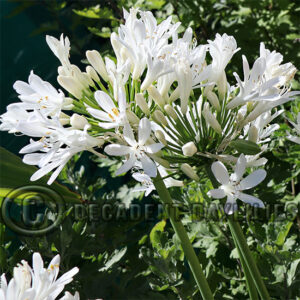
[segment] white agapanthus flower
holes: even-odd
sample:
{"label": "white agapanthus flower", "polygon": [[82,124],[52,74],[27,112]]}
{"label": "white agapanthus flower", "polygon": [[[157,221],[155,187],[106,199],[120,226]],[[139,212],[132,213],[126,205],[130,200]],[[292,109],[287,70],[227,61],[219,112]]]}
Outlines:
{"label": "white agapanthus flower", "polygon": [[295,130],[298,135],[299,136],[294,136],[289,134],[287,135],[287,139],[289,139],[289,140],[298,144],[300,144],[300,111],[297,116],[297,123],[295,123],[289,120],[289,122],[293,125]]}
{"label": "white agapanthus flower", "polygon": [[46,36],[46,41],[49,47],[54,54],[60,61],[62,65],[58,69],[58,75],[59,73],[58,80],[59,84],[78,99],[82,97],[84,90],[89,88],[89,86],[94,86],[93,80],[90,77],[86,72],[81,72],[79,68],[75,65],[71,64],[69,59],[70,53],[69,55],[70,49],[70,42],[67,36],[64,38],[62,34],[59,40],[51,36]]}
{"label": "white agapanthus flower", "polygon": [[128,157],[127,161],[117,170],[116,174],[119,175],[126,172],[132,168],[137,162],[141,162],[143,169],[148,176],[152,177],[156,177],[157,173],[157,168],[155,162],[148,156],[155,153],[156,153],[162,149],[164,145],[160,143],[149,143],[149,140],[151,132],[151,123],[147,118],[143,118],[139,123],[138,134],[138,140],[137,142],[134,136],[134,133],[131,127],[128,123],[124,126],[123,132],[123,136],[128,145],[112,144],[106,146],[104,150],[107,154],[115,156],[123,156],[127,155]]}
{"label": "white agapanthus flower", "polygon": [[[124,11],[125,24],[120,26],[118,33],[118,35],[112,35],[112,43],[117,57],[124,62],[129,58],[132,66],[132,75],[134,80],[140,77],[144,71],[146,66],[148,53],[150,53],[152,57],[156,57],[161,48],[167,44],[168,40],[179,27],[180,23],[172,24],[172,17],[171,16],[158,25],[156,20],[151,12],[144,12],[134,8],[129,10],[131,12]],[[137,18],[139,14],[141,18]]]}
{"label": "white agapanthus flower", "polygon": [[68,37],[64,37],[62,33],[59,40],[51,36],[46,35],[46,41],[49,47],[54,54],[60,61],[62,65],[66,70],[67,68],[67,73],[71,68],[71,64],[69,58],[70,54],[69,53],[71,48],[69,39]]}
{"label": "white agapanthus flower", "polygon": [[[214,41],[208,40],[209,46],[209,52],[212,58],[213,58],[212,63],[208,68],[210,70],[209,81],[217,84],[219,93],[222,99],[225,94],[227,87],[227,81],[225,71],[227,65],[235,53],[241,49],[237,47],[237,43],[233,36],[229,36],[226,34],[221,35],[217,33]],[[211,90],[212,86],[208,89]]]}
{"label": "white agapanthus flower", "polygon": [[33,174],[31,178],[32,181],[37,180],[55,169],[47,184],[52,184],[68,161],[77,153],[87,150],[95,153],[94,148],[103,144],[103,140],[101,139],[90,136],[87,131],[91,125],[86,125],[83,130],[73,129],[72,127],[66,128],[63,127],[58,120],[46,118],[37,111],[36,110],[34,119],[19,122],[17,129],[20,132],[32,137],[40,137],[38,141],[31,140],[29,145],[23,147],[20,151],[21,154],[26,154],[23,159],[26,164],[33,165],[37,165],[40,169]]}
{"label": "white agapanthus flower", "polygon": [[27,112],[24,108],[19,106],[19,104],[15,103],[11,104],[7,107],[7,112],[6,112],[0,116],[0,122],[1,120],[0,129],[2,131],[8,131],[8,133],[14,133],[18,132],[18,125],[20,121],[24,121],[29,120],[32,116],[33,118],[33,113],[31,112]]}
{"label": "white agapanthus flower", "polygon": [[118,108],[114,102],[110,97],[110,96],[105,93],[101,91],[97,91],[95,94],[95,98],[97,102],[102,109],[100,110],[87,106],[87,111],[94,117],[100,120],[106,122],[98,122],[99,126],[106,129],[116,128],[120,126],[124,126],[127,122],[126,111],[126,97],[122,91],[119,91]]}
{"label": "white agapanthus flower", "polygon": [[236,199],[239,199],[248,204],[262,208],[264,208],[264,205],[262,201],[254,196],[243,193],[244,190],[250,189],[254,187],[264,180],[266,176],[266,171],[262,169],[255,170],[254,172],[243,179],[243,175],[245,171],[246,167],[246,160],[245,156],[241,154],[236,164],[234,173],[229,176],[227,169],[223,163],[219,161],[213,163],[211,168],[214,175],[217,180],[221,185],[218,189],[209,190],[208,195],[217,199],[227,197],[227,201],[224,208],[225,213],[230,214],[234,213],[237,209]]}
{"label": "white agapanthus flower", "polygon": [[265,143],[269,142],[271,140],[270,137],[273,133],[274,132],[280,128],[279,124],[270,124],[275,118],[284,112],[284,110],[279,110],[272,115],[271,111],[266,112],[262,114],[255,120],[245,126],[244,129],[245,135],[249,134],[248,135],[248,140],[249,140],[258,144]]}
{"label": "white agapanthus flower", "polygon": [[76,267],[72,269],[58,278],[60,260],[60,256],[56,255],[51,261],[48,268],[44,268],[44,263],[39,253],[34,253],[32,259],[32,269],[24,259],[18,266],[14,268],[13,277],[8,284],[4,273],[2,274],[0,282],[0,299],[3,300],[55,300],[64,289],[66,285],[72,281],[74,276],[78,273],[79,269]]}
{"label": "white agapanthus flower", "polygon": [[255,61],[251,71],[250,72],[249,64],[245,56],[243,56],[244,82],[242,82],[238,74],[234,73],[235,76],[238,83],[239,93],[237,97],[236,97],[227,104],[227,107],[231,109],[250,101],[258,101],[258,104],[248,117],[249,121],[252,121],[262,113],[271,110],[272,108],[294,99],[294,97],[300,93],[298,92],[290,92],[287,87],[296,72],[296,68],[291,64],[280,65],[282,61],[282,55],[274,51],[271,52],[265,48],[262,42],[260,52],[260,57]]}
{"label": "white agapanthus flower", "polygon": [[46,116],[50,115],[54,115],[61,112],[61,110],[71,110],[73,107],[71,98],[65,98],[64,94],[61,90],[57,91],[49,82],[43,81],[40,77],[36,75],[31,71],[28,79],[28,83],[21,81],[16,81],[13,87],[19,95],[19,99],[23,102],[17,104],[22,108],[28,111],[29,110],[39,109]]}

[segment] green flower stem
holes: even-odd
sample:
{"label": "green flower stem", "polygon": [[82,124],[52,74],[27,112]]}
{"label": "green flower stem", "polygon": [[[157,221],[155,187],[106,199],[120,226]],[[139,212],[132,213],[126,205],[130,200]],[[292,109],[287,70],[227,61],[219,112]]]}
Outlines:
{"label": "green flower stem", "polygon": [[153,181],[154,185],[165,208],[167,212],[174,230],[181,242],[182,247],[196,282],[198,286],[203,299],[206,300],[214,300],[213,295],[211,291],[198,259],[191,244],[188,236],[184,227],[182,223],[178,218],[178,209],[174,206],[170,195],[159,173]]}
{"label": "green flower stem", "polygon": [[[260,295],[263,300],[270,300],[270,297],[262,279],[259,271],[253,258],[249,248],[245,237],[238,221],[237,220],[233,220],[233,216],[228,218],[228,221],[233,238],[237,245],[241,260],[241,262],[244,261],[248,268],[247,268],[253,280]],[[214,188],[218,188],[218,184],[211,170],[210,166],[205,166],[206,172],[211,181]],[[244,267],[245,277],[247,271]]]}
{"label": "green flower stem", "polygon": [[243,258],[246,263],[248,267],[248,269],[252,277],[258,291],[260,295],[263,300],[270,300],[270,297],[264,283],[262,279],[259,271],[253,258],[249,248],[245,237],[243,233],[239,223],[231,217],[230,218],[229,216],[228,221],[232,234],[235,238]]}
{"label": "green flower stem", "polygon": [[243,270],[245,274],[246,281],[249,292],[250,300],[259,300],[259,299],[256,288],[255,283],[252,278],[251,274],[246,263],[239,247],[238,244],[237,240],[234,234],[234,232],[232,232],[233,239],[238,252],[239,256],[242,266]]}

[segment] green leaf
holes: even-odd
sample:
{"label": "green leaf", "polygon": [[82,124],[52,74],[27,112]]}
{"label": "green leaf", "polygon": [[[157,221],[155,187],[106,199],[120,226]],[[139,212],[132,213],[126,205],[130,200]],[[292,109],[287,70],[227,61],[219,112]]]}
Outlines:
{"label": "green leaf", "polygon": [[279,233],[278,235],[275,243],[279,246],[282,246],[283,245],[288,234],[292,225],[293,225],[293,222],[288,222]]}
{"label": "green leaf", "polygon": [[73,12],[80,16],[88,18],[97,19],[107,19],[116,20],[113,15],[113,11],[107,8],[100,8],[100,6],[98,4],[97,6],[86,8],[82,9],[84,10],[79,10],[73,9]]}
{"label": "green leaf", "polygon": [[299,262],[300,264],[300,259],[296,259],[296,260],[292,262],[289,270],[287,273],[287,282],[288,286],[291,286],[294,280],[294,279]]}
{"label": "green leaf", "polygon": [[[34,185],[40,185],[47,186],[48,177],[44,177],[34,182],[30,181],[32,174],[37,171],[36,167],[24,164],[20,158],[2,147],[0,147],[0,187],[0,204],[5,196],[6,197],[9,192],[15,189],[23,186]],[[49,187],[62,196],[65,202],[74,203],[80,203],[81,196],[71,191],[65,186],[62,185],[57,182],[55,182]]]}
{"label": "green leaf", "polygon": [[110,38],[111,34],[111,32],[110,28],[104,27],[101,28],[101,31],[99,28],[93,27],[88,27],[88,30],[93,34],[99,36],[103,38]]}
{"label": "green leaf", "polygon": [[125,247],[120,250],[116,249],[108,260],[106,261],[105,266],[99,269],[100,273],[102,271],[105,271],[112,267],[113,265],[122,259],[122,258],[125,254],[127,250],[127,247]]}
{"label": "green leaf", "polygon": [[228,145],[238,151],[240,153],[242,153],[246,155],[253,155],[257,154],[262,151],[261,150],[259,146],[255,143],[251,141],[239,139],[234,141],[233,141]]}
{"label": "green leaf", "polygon": [[150,233],[150,240],[153,247],[157,249],[161,248],[160,238],[159,237],[157,233],[159,232],[163,232],[167,221],[163,220],[159,222],[152,228],[152,229]]}

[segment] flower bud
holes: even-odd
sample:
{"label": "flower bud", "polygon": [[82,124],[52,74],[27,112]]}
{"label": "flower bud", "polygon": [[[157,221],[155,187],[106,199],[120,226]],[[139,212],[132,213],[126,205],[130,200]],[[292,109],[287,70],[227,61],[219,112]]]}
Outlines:
{"label": "flower bud", "polygon": [[170,104],[166,104],[164,107],[165,112],[174,120],[177,120],[178,118],[176,112],[173,107]]}
{"label": "flower bud", "polygon": [[160,106],[161,107],[163,107],[165,103],[165,102],[162,97],[161,95],[156,88],[152,84],[147,90],[150,96],[152,97],[156,104]]}
{"label": "flower bud", "polygon": [[86,67],[86,72],[89,76],[90,78],[96,82],[99,82],[100,80],[100,79],[97,73],[93,67],[89,66]]}
{"label": "flower bud", "polygon": [[164,133],[160,130],[156,130],[155,133],[156,138],[164,145],[167,145],[167,141],[166,141]]}
{"label": "flower bud", "polygon": [[257,126],[251,125],[248,132],[248,140],[253,142],[256,143],[257,143],[258,135],[258,129],[255,127]]}
{"label": "flower bud", "polygon": [[214,92],[210,91],[206,94],[207,98],[213,107],[218,111],[222,110],[221,109],[218,97],[217,96]]}
{"label": "flower bud", "polygon": [[73,101],[75,100],[69,97],[65,97],[63,103],[63,110],[72,110],[74,106]]}
{"label": "flower bud", "polygon": [[215,131],[221,135],[222,133],[222,129],[219,123],[215,117],[211,112],[209,109],[209,104],[207,103],[205,103],[204,106],[202,113],[202,114],[206,121]]}
{"label": "flower bud", "polygon": [[82,91],[80,87],[79,88],[77,83],[72,77],[68,76],[63,76],[59,75],[57,79],[58,83],[66,90],[78,99],[81,99],[82,95]]}
{"label": "flower bud", "polygon": [[166,119],[162,112],[158,110],[155,110],[153,114],[153,117],[157,123],[163,125],[163,126],[167,126],[167,124],[168,124]]}
{"label": "flower bud", "polygon": [[87,58],[89,62],[92,66],[105,81],[108,81],[108,76],[107,72],[106,67],[102,58],[99,52],[95,50],[91,51],[87,51],[86,54]]}
{"label": "flower bud", "polygon": [[190,157],[194,155],[197,151],[197,149],[196,145],[192,142],[190,142],[186,143],[182,148],[182,151],[185,156],[189,156]]}
{"label": "flower bud", "polygon": [[199,178],[193,169],[189,164],[185,163],[181,165],[181,171],[186,175],[192,179],[198,181],[199,179]]}
{"label": "flower bud", "polygon": [[150,112],[147,102],[146,102],[144,97],[142,93],[137,93],[135,97],[135,100],[137,104],[146,115],[149,115],[150,113]]}
{"label": "flower bud", "polygon": [[140,120],[136,115],[134,112],[128,110],[126,111],[126,115],[127,117],[129,122],[133,124],[139,124]]}
{"label": "flower bud", "polygon": [[172,92],[172,94],[170,96],[169,101],[170,103],[176,100],[180,97],[180,91],[178,87]]}
{"label": "flower bud", "polygon": [[227,91],[227,80],[225,72],[223,70],[222,74],[219,79],[217,83],[219,97],[222,99],[224,99],[225,95]]}
{"label": "flower bud", "polygon": [[237,115],[236,119],[236,123],[239,124],[243,122],[244,121],[244,117],[242,113],[238,112]]}
{"label": "flower bud", "polygon": [[75,80],[77,85],[80,86],[82,86],[82,89],[89,88],[89,85],[93,85],[94,84],[92,80],[91,80],[87,74],[82,73],[80,69],[77,66],[73,65],[71,66],[72,72],[72,76]]}
{"label": "flower bud", "polygon": [[89,124],[86,118],[83,116],[76,113],[72,115],[70,119],[70,123],[73,128],[78,129],[84,129],[85,126]]}
{"label": "flower bud", "polygon": [[61,112],[59,116],[59,121],[63,126],[69,124],[70,120],[70,117],[66,114],[63,112]]}

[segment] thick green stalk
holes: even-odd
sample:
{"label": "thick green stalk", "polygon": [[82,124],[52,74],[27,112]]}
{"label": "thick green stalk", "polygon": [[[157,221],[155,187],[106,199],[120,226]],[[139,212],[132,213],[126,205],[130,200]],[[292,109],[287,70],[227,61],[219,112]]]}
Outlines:
{"label": "thick green stalk", "polygon": [[203,299],[206,300],[214,300],[213,295],[211,291],[198,259],[190,242],[189,238],[185,229],[182,223],[178,218],[177,209],[173,204],[171,197],[159,173],[153,182],[161,200],[162,201],[167,212],[174,230],[181,242],[182,247],[196,282],[198,286]]}
{"label": "thick green stalk", "polygon": [[259,300],[259,299],[256,288],[255,283],[252,278],[251,274],[245,261],[241,251],[238,245],[237,239],[236,238],[234,232],[232,232],[232,234],[235,246],[236,246],[239,256],[242,266],[243,270],[245,274],[246,281],[249,292],[250,300]]}
{"label": "thick green stalk", "polygon": [[228,219],[229,226],[232,233],[236,239],[238,246],[245,261],[248,267],[248,269],[252,277],[258,291],[260,295],[263,300],[270,300],[270,297],[264,283],[262,279],[259,271],[253,258],[247,243],[246,239],[238,222],[239,221],[233,220],[230,216]]}

